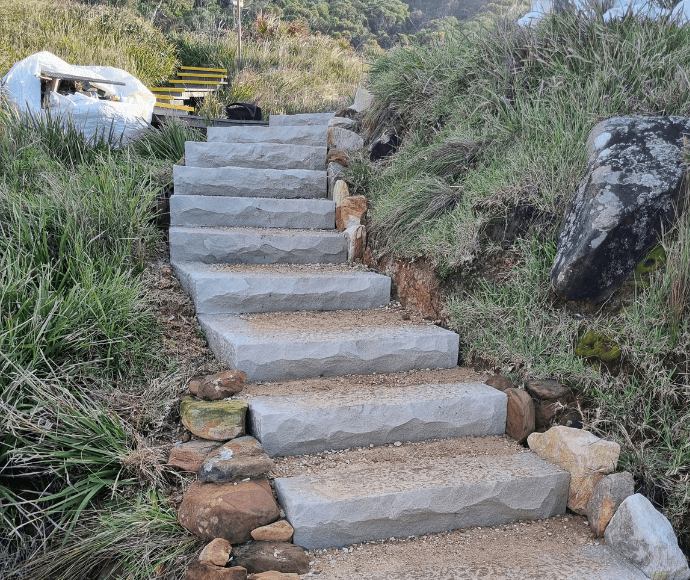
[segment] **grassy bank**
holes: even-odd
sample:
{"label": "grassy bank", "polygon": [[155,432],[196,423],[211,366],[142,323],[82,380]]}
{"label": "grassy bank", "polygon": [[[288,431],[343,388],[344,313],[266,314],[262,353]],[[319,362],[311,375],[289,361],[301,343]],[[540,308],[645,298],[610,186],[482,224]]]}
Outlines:
{"label": "grassy bank", "polygon": [[[431,260],[452,291],[446,306],[451,326],[461,333],[464,360],[508,373],[516,381],[529,377],[561,379],[587,395],[593,406],[584,410],[589,426],[623,445],[621,465],[635,474],[639,488],[662,507],[687,545],[690,529],[690,430],[687,411],[690,406],[690,329],[688,325],[690,229],[687,215],[662,240],[667,258],[661,268],[632,280],[602,307],[563,303],[550,290],[549,279],[561,218],[585,167],[585,140],[595,124],[606,117],[629,114],[690,114],[690,29],[631,19],[609,24],[583,21],[568,13],[547,18],[536,31],[520,29],[513,23],[522,13],[499,8],[496,13],[460,27],[460,33],[446,36],[445,42],[414,49],[399,49],[373,63],[368,82],[378,101],[371,121],[373,125],[395,124],[404,133],[404,146],[396,157],[374,166],[362,158],[350,169],[350,180],[371,198],[375,249],[380,253]],[[589,330],[603,333],[622,353],[610,361],[576,356],[576,344]]]}

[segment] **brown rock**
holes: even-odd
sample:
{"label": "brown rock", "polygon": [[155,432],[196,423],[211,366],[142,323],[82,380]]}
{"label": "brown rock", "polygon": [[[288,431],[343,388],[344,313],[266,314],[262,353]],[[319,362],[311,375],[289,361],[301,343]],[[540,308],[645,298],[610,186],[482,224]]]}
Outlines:
{"label": "brown rock", "polygon": [[188,386],[189,393],[193,396],[197,396],[199,389],[199,388],[203,381],[203,379],[195,379],[191,380]]}
{"label": "brown rock", "polygon": [[544,428],[549,428],[556,417],[559,410],[562,406],[558,401],[545,401],[539,401],[534,404],[535,412],[535,428],[538,430]]}
{"label": "brown rock", "polygon": [[199,471],[200,480],[211,482],[226,482],[235,481],[246,478],[259,478],[268,473],[274,467],[274,462],[264,452],[262,445],[254,437],[246,436],[231,441],[215,450],[207,456]]}
{"label": "brown rock", "polygon": [[568,387],[554,380],[548,379],[542,380],[525,380],[525,388],[529,394],[538,399],[545,400],[556,400],[564,404],[571,402],[574,398],[572,390]]}
{"label": "brown rock", "polygon": [[605,475],[615,470],[620,452],[620,447],[617,443],[603,440],[586,431],[562,426],[555,426],[544,433],[534,433],[528,437],[528,446],[542,458],[571,473],[568,506],[571,510],[582,515],[586,514],[586,508],[595,486]]}
{"label": "brown rock", "polygon": [[328,151],[327,157],[326,164],[333,162],[337,163],[345,167],[349,167],[349,159],[348,154],[344,151],[336,149],[332,149]]}
{"label": "brown rock", "polygon": [[562,416],[559,421],[560,425],[577,429],[583,429],[583,420],[580,411],[574,408],[569,408]]}
{"label": "brown rock", "polygon": [[248,580],[300,580],[300,576],[298,574],[290,573],[283,573],[275,571],[266,572],[257,574],[253,574],[248,577]]}
{"label": "brown rock", "polygon": [[208,401],[215,401],[225,399],[242,391],[247,379],[246,374],[242,371],[234,369],[195,379],[190,382],[189,388],[190,394]]}
{"label": "brown rock", "polygon": [[343,231],[347,241],[348,250],[347,254],[348,262],[352,262],[362,259],[366,245],[366,229],[364,225],[356,225],[354,224]]}
{"label": "brown rock", "polygon": [[203,539],[224,538],[233,545],[249,541],[253,530],[277,520],[281,512],[273,496],[269,483],[265,479],[234,484],[220,484],[196,482],[188,489],[178,511],[178,519],[181,525]]}
{"label": "brown rock", "polygon": [[352,224],[359,225],[367,210],[367,201],[365,196],[351,196],[344,199],[341,205],[336,208],[336,228],[342,232]]}
{"label": "brown rock", "polygon": [[232,550],[232,546],[227,540],[220,538],[216,538],[204,547],[199,557],[199,562],[208,562],[214,565],[223,567],[227,565]]}
{"label": "brown rock", "polygon": [[516,388],[515,386],[509,378],[501,374],[497,374],[492,376],[485,380],[485,384],[493,387],[501,391],[505,391],[510,388]]}
{"label": "brown rock", "polygon": [[285,520],[281,520],[272,524],[255,529],[251,533],[253,539],[259,541],[290,542],[292,538],[294,531],[293,527]]}
{"label": "brown rock", "polygon": [[245,435],[246,415],[248,405],[246,401],[236,400],[207,402],[187,397],[180,402],[180,417],[184,426],[195,435],[203,439],[218,441],[225,441]]}
{"label": "brown rock", "polygon": [[276,571],[286,573],[306,574],[310,570],[309,558],[302,548],[293,544],[281,542],[259,542],[255,541],[235,548],[233,562],[240,566],[245,567],[249,573],[259,573],[271,571]]}
{"label": "brown rock", "polygon": [[506,433],[518,441],[522,442],[535,430],[535,412],[533,402],[529,394],[522,390],[515,388],[509,388],[504,391],[508,397],[506,425]]}
{"label": "brown rock", "polygon": [[185,576],[185,580],[247,580],[247,570],[241,567],[231,567],[229,568],[219,567],[207,562],[194,561],[189,566]]}
{"label": "brown rock", "polygon": [[179,445],[173,446],[169,454],[168,465],[190,472],[198,472],[207,456],[222,445],[218,442],[200,439]]}
{"label": "brown rock", "polygon": [[586,511],[590,528],[594,533],[596,537],[603,537],[606,528],[617,509],[626,498],[634,494],[634,478],[628,471],[605,476],[597,483],[587,504]]}

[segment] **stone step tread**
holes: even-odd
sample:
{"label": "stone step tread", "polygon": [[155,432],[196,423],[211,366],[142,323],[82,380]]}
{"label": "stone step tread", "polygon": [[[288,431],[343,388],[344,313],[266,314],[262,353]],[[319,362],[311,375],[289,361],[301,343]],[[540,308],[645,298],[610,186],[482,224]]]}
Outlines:
{"label": "stone step tread", "polygon": [[259,439],[270,456],[300,455],[328,450],[399,442],[469,436],[477,437],[504,434],[506,422],[507,398],[505,394],[482,383],[447,383],[400,387],[383,387],[337,392],[319,392],[294,395],[255,397],[249,403],[249,420],[253,435]]}
{"label": "stone step tread", "polygon": [[271,115],[269,118],[269,126],[304,125],[327,125],[330,120],[335,117],[335,113],[303,113],[305,114],[283,115]]}
{"label": "stone step tread", "polygon": [[476,526],[494,526],[518,520],[547,518],[565,512],[570,478],[568,473],[525,450],[521,452],[496,454],[458,454],[455,458],[417,459],[411,454],[404,463],[383,461],[374,465],[356,465],[311,475],[275,479],[275,491],[288,520],[295,529],[294,542],[307,549],[346,545],[367,540],[406,536]]}
{"label": "stone step tread", "polygon": [[242,197],[183,195],[177,193],[170,198],[170,216],[172,226],[199,227],[241,227],[303,229],[335,229],[335,202],[325,199],[289,199],[262,197]]}
{"label": "stone step tread", "polygon": [[206,264],[195,262],[181,262],[172,264],[183,288],[194,300],[197,312],[201,314],[229,314],[310,310],[335,310],[376,308],[388,304],[390,298],[391,278],[376,273],[343,265],[240,265]]}
{"label": "stone step tread", "polygon": [[457,334],[432,325],[421,325],[402,320],[400,314],[381,310],[258,314],[245,316],[200,315],[199,320],[205,332],[211,348],[222,361],[247,373],[249,382],[281,380],[348,374],[369,374],[379,372],[398,372],[420,368],[451,368],[457,365],[459,338]]}
{"label": "stone step tread", "polygon": [[238,263],[271,264],[276,263],[297,263],[301,264],[322,263],[342,263],[347,261],[347,249],[346,240],[342,233],[334,231],[273,228],[239,228],[170,226],[169,232],[171,262]]}
{"label": "stone step tread", "polygon": [[244,126],[234,127],[209,127],[207,131],[207,142],[254,143],[283,143],[310,146],[326,146],[327,125],[299,125],[275,126],[248,127]]}
{"label": "stone step tread", "polygon": [[213,168],[230,166],[248,168],[260,168],[280,170],[298,169],[307,170],[325,170],[327,149],[325,144],[320,147],[289,144],[269,143],[259,143],[185,142],[185,166]]}

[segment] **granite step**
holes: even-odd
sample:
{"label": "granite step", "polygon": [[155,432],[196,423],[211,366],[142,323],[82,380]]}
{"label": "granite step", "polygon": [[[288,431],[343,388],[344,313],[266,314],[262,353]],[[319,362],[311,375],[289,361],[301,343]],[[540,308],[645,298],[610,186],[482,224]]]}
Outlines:
{"label": "granite step", "polygon": [[418,369],[437,369],[454,367],[458,361],[459,338],[457,334],[432,325],[420,325],[402,319],[399,314],[377,310],[352,311],[257,314],[248,316],[218,315],[199,315],[198,319],[214,354],[230,367],[240,369],[246,373],[250,382],[267,381],[350,374],[390,373]]}
{"label": "granite step", "polygon": [[304,229],[335,229],[335,202],[324,199],[293,199],[186,195],[175,194],[170,199],[170,223],[174,226],[197,227],[239,227],[262,228]]}
{"label": "granite step", "polygon": [[176,195],[187,195],[276,198],[327,198],[327,174],[325,170],[320,171],[301,169],[262,169],[238,167],[218,167],[212,168],[175,165],[173,169],[174,191]]}
{"label": "granite step", "polygon": [[257,266],[235,265],[231,266],[202,264],[198,262],[174,262],[173,266],[183,288],[194,300],[197,314],[229,314],[315,310],[332,310],[371,309],[386,305],[390,300],[391,279],[386,276],[345,266]]}
{"label": "granite step", "polygon": [[324,171],[327,152],[325,144],[319,147],[270,143],[257,143],[185,142],[185,166],[214,168],[219,167],[241,167],[245,168],[282,170],[297,169]]}
{"label": "granite step", "polygon": [[482,383],[455,383],[451,384],[429,384],[407,387],[385,387],[336,393],[310,393],[282,396],[257,397],[250,400],[248,420],[253,436],[260,440],[268,456],[300,455],[328,450],[401,442],[469,436],[478,437],[503,434],[506,427],[507,395]]}
{"label": "granite step", "polygon": [[252,143],[278,143],[320,147],[326,145],[327,125],[323,125],[251,126],[217,127],[207,127],[207,142]]}
{"label": "granite step", "polygon": [[269,126],[282,126],[327,125],[330,120],[335,116],[335,113],[308,113],[304,114],[284,115],[271,115],[269,118]]}
{"label": "granite step", "polygon": [[[275,492],[288,520],[295,530],[293,543],[308,549],[344,546],[370,540],[417,535],[478,526],[496,526],[520,520],[542,519],[565,513],[570,477],[568,473],[516,445],[483,444],[485,448],[482,453],[477,453],[473,437],[446,442],[450,452],[435,458],[404,451],[407,445],[399,448],[402,460],[393,454],[383,457],[375,463],[355,463],[341,467],[318,469],[315,473],[275,479]],[[467,445],[467,452],[457,448]]]}
{"label": "granite step", "polygon": [[190,227],[170,226],[169,231],[170,258],[172,263],[190,262],[240,264],[238,263],[259,264],[309,264],[344,263],[347,259],[347,243],[344,235],[336,231],[283,229]]}

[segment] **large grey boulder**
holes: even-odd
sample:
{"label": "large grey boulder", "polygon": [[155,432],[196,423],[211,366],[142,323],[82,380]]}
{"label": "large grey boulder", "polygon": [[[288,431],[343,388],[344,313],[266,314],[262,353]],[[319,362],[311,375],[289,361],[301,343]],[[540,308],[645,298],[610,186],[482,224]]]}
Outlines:
{"label": "large grey boulder", "polygon": [[680,549],[673,529],[669,521],[653,507],[650,501],[640,494],[635,494],[628,497],[620,506],[612,518],[605,532],[605,543],[641,569],[648,577],[657,580],[690,580],[690,571],[687,560]]}
{"label": "large grey boulder", "polygon": [[571,203],[559,236],[557,254],[551,274],[551,282],[556,291],[568,299],[600,302],[620,287],[624,280],[657,242],[662,231],[673,221],[684,174],[682,151],[683,135],[690,133],[690,118],[660,117],[615,117],[599,123],[592,131],[586,144],[589,155],[588,169]]}

